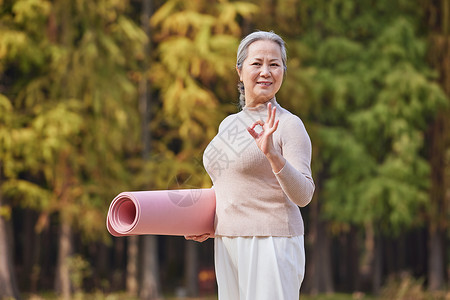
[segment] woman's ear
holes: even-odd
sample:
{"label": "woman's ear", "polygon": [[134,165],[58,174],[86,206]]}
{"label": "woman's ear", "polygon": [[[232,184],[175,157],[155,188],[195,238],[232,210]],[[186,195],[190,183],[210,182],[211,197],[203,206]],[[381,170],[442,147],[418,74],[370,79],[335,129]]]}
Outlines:
{"label": "woman's ear", "polygon": [[242,83],[242,79],[240,69],[239,70],[238,66],[236,66],[236,70],[238,74],[240,82],[241,81]]}

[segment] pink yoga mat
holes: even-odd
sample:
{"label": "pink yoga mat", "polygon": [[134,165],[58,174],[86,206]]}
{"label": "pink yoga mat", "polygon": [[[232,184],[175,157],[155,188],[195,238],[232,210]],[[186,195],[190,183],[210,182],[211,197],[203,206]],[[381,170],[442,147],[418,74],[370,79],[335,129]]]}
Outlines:
{"label": "pink yoga mat", "polygon": [[179,190],[143,191],[133,192],[123,192],[116,196],[112,201],[109,208],[107,218],[107,227],[109,232],[114,236],[122,236],[152,234],[157,235],[199,235],[207,233],[213,235],[214,231],[215,203],[215,194],[213,189],[181,189]]}

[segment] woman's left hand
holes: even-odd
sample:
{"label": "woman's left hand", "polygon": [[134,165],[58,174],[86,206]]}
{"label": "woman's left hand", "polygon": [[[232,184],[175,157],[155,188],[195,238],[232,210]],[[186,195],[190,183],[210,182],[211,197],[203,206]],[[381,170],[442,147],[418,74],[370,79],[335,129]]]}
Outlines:
{"label": "woman's left hand", "polygon": [[[275,120],[276,114],[276,107],[272,108],[272,104],[270,102],[267,107],[268,107],[268,117],[266,122],[259,120],[253,123],[251,127],[247,128],[248,131],[256,141],[257,145],[260,149],[266,156],[275,153],[275,148],[273,144],[273,134],[277,129],[280,120]],[[255,127],[258,125],[262,127],[262,131],[259,133],[255,131]]]}
{"label": "woman's left hand", "polygon": [[203,242],[207,240],[207,239],[211,237],[211,234],[205,233],[207,234],[197,235],[191,235],[185,236],[185,239],[189,240],[193,240],[197,242]]}
{"label": "woman's left hand", "polygon": [[[251,127],[247,128],[248,131],[252,136],[255,140],[257,145],[267,158],[272,168],[273,172],[278,173],[285,165],[286,161],[282,155],[275,148],[273,144],[273,133],[278,129],[279,120],[275,120],[276,114],[276,107],[272,107],[271,102],[268,105],[268,117],[265,123],[260,120],[255,122]],[[262,131],[258,133],[255,131],[255,127],[259,125],[262,127]]]}

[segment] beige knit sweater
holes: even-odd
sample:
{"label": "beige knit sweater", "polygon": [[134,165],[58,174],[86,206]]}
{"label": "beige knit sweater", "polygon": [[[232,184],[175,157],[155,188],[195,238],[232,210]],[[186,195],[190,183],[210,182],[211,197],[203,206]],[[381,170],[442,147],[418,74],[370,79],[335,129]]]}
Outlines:
{"label": "beige knit sweater", "polygon": [[272,170],[268,161],[246,129],[259,119],[266,121],[267,117],[267,104],[262,104],[254,108],[244,108],[241,112],[229,116],[223,120],[219,127],[218,133],[205,150],[203,157],[204,166],[212,180],[216,195],[215,236],[295,236],[304,234],[303,220],[298,206],[302,207],[307,205],[311,200],[315,188],[311,173],[311,144],[310,139],[302,122],[299,118],[283,108],[274,99],[270,102],[277,107],[277,117],[280,121],[277,131],[273,135],[273,143],[287,161],[285,165],[276,175]]}

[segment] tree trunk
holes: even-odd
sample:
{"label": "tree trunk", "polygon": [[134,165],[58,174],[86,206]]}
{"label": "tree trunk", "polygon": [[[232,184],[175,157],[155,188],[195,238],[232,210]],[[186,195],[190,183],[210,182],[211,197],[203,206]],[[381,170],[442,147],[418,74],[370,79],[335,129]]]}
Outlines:
{"label": "tree trunk", "polygon": [[335,262],[337,270],[336,270],[334,279],[338,281],[334,284],[336,284],[336,289],[348,292],[357,290],[357,286],[359,259],[359,252],[358,233],[356,227],[351,226],[350,230],[341,234],[339,239],[339,243],[337,247],[332,247],[335,253],[332,257],[338,257],[337,261]]}
{"label": "tree trunk", "polygon": [[[148,159],[151,148],[151,133],[149,129],[150,115],[149,105],[151,102],[151,96],[148,78],[146,74],[149,67],[149,60],[151,49],[151,40],[149,23],[152,12],[152,0],[142,0],[141,27],[148,37],[148,41],[144,46],[145,57],[142,66],[142,77],[139,83],[139,109],[141,117],[142,151],[142,157],[144,161]],[[142,236],[142,246],[143,250],[141,253],[142,260],[141,269],[142,276],[140,292],[140,299],[147,300],[159,298],[159,276],[157,236]]]}
{"label": "tree trunk", "polygon": [[[7,228],[8,228],[8,222],[3,214],[0,214],[0,299],[6,299],[11,298],[16,299],[20,299],[20,297],[15,278],[15,273],[13,265],[12,251],[12,242],[10,239]],[[0,192],[0,208],[2,208],[2,196]]]}
{"label": "tree trunk", "polygon": [[142,64],[142,76],[139,83],[139,109],[141,117],[141,138],[143,146],[142,151],[142,156],[144,160],[148,159],[150,153],[151,147],[151,134],[149,129],[150,115],[149,107],[151,94],[149,91],[149,84],[147,76],[147,72],[149,68],[149,61],[151,49],[151,45],[150,40],[151,40],[149,23],[152,12],[152,0],[142,0],[141,27],[146,34],[148,38],[148,42],[144,46],[144,51],[145,55],[144,60]]}
{"label": "tree trunk", "polygon": [[136,297],[138,294],[138,268],[137,270],[138,264],[138,236],[128,236],[127,257],[127,269],[126,284],[126,288],[127,292],[130,297]]}
{"label": "tree trunk", "polygon": [[[444,241],[446,237],[445,233],[448,228],[448,224],[447,215],[450,198],[448,191],[449,181],[448,176],[450,168],[450,163],[446,156],[450,149],[450,121],[449,119],[450,111],[448,107],[439,112],[429,131],[429,157],[431,168],[431,183],[429,213],[428,220],[428,290],[437,290],[443,288],[444,284],[445,264],[445,245]],[[431,0],[427,2],[427,20],[429,27],[430,34],[428,55],[430,63],[439,73],[439,82],[446,94],[450,97],[450,0]]]}
{"label": "tree trunk", "polygon": [[326,222],[320,221],[318,225],[319,226],[318,230],[317,249],[319,253],[318,257],[318,273],[317,271],[318,279],[318,289],[319,293],[333,293],[334,291],[332,272],[331,263],[331,255],[330,251],[331,247],[330,242],[330,238],[326,229]]}
{"label": "tree trunk", "polygon": [[307,252],[306,262],[307,262],[305,275],[305,279],[302,290],[308,293],[315,295],[322,293],[330,293],[334,292],[330,252],[330,240],[326,228],[326,223],[320,220],[320,207],[319,202],[314,200],[309,204],[310,212],[310,220],[309,225],[311,229],[308,233],[307,238],[308,240],[306,244],[310,245]]}
{"label": "tree trunk", "polygon": [[444,271],[445,273],[444,258],[445,256],[443,250],[442,236],[439,231],[435,230],[429,230],[429,242],[428,265],[428,290],[435,291],[441,289],[444,285]]}
{"label": "tree trunk", "polygon": [[373,272],[375,252],[375,235],[373,227],[373,224],[369,223],[365,225],[364,250],[362,256],[359,270],[358,287],[359,290],[363,290],[365,291],[374,288],[370,281],[373,279]]}
{"label": "tree trunk", "polygon": [[114,248],[113,254],[114,258],[114,270],[109,277],[113,287],[114,287],[114,291],[126,289],[126,265],[125,259],[127,255],[126,254],[126,243],[127,239],[123,238],[118,238],[114,240],[114,244],[113,248]]}
{"label": "tree trunk", "polygon": [[197,242],[191,241],[186,241],[185,246],[186,244],[185,261],[185,279],[188,297],[196,297],[199,295],[198,276],[198,267],[199,267]]}
{"label": "tree trunk", "polygon": [[140,300],[151,300],[158,299],[159,295],[159,286],[158,273],[159,269],[158,260],[158,256],[157,237],[148,235],[142,237],[142,263],[140,264],[142,267],[142,275],[140,293]]}
{"label": "tree trunk", "polygon": [[22,253],[23,269],[19,276],[20,280],[19,285],[25,289],[33,293],[37,292],[36,287],[37,260],[38,262],[40,244],[39,237],[35,229],[36,222],[37,220],[35,212],[30,209],[23,209],[23,216],[24,220],[23,225],[23,249]]}
{"label": "tree trunk", "polygon": [[348,282],[347,291],[353,291],[357,288],[358,267],[359,261],[359,257],[358,252],[359,254],[358,232],[356,228],[352,226],[351,230],[348,234],[349,241],[347,245],[348,246],[347,257],[348,261],[347,265],[348,269],[348,274],[347,278]]}
{"label": "tree trunk", "polygon": [[382,249],[382,239],[381,237],[377,237],[373,240],[375,240],[374,250],[372,278],[372,290],[373,294],[377,295],[380,293],[382,285],[382,270],[383,272],[382,264],[383,260]]}
{"label": "tree trunk", "polygon": [[445,132],[445,116],[439,115],[432,126],[430,137],[431,138],[430,145],[431,183],[429,216],[428,231],[428,289],[433,291],[441,289],[444,285],[445,263],[445,257],[442,240],[446,237],[443,233],[446,221],[447,208],[445,191],[446,187],[445,182],[445,168],[450,167],[445,165],[445,157],[448,145],[445,145],[445,140],[449,134]]}
{"label": "tree trunk", "polygon": [[56,292],[60,294],[62,299],[66,300],[71,299],[72,289],[70,277],[69,259],[72,253],[72,232],[70,224],[61,217],[61,223],[58,246],[58,254],[56,270],[55,284],[55,288]]}
{"label": "tree trunk", "polygon": [[33,257],[34,255],[33,264],[30,273],[30,290],[28,290],[32,293],[37,293],[39,285],[39,279],[41,275],[42,272],[39,260],[40,255],[42,248],[41,238],[41,234],[39,233],[34,233],[36,234],[35,239],[35,245],[34,243],[32,247],[33,249]]}

